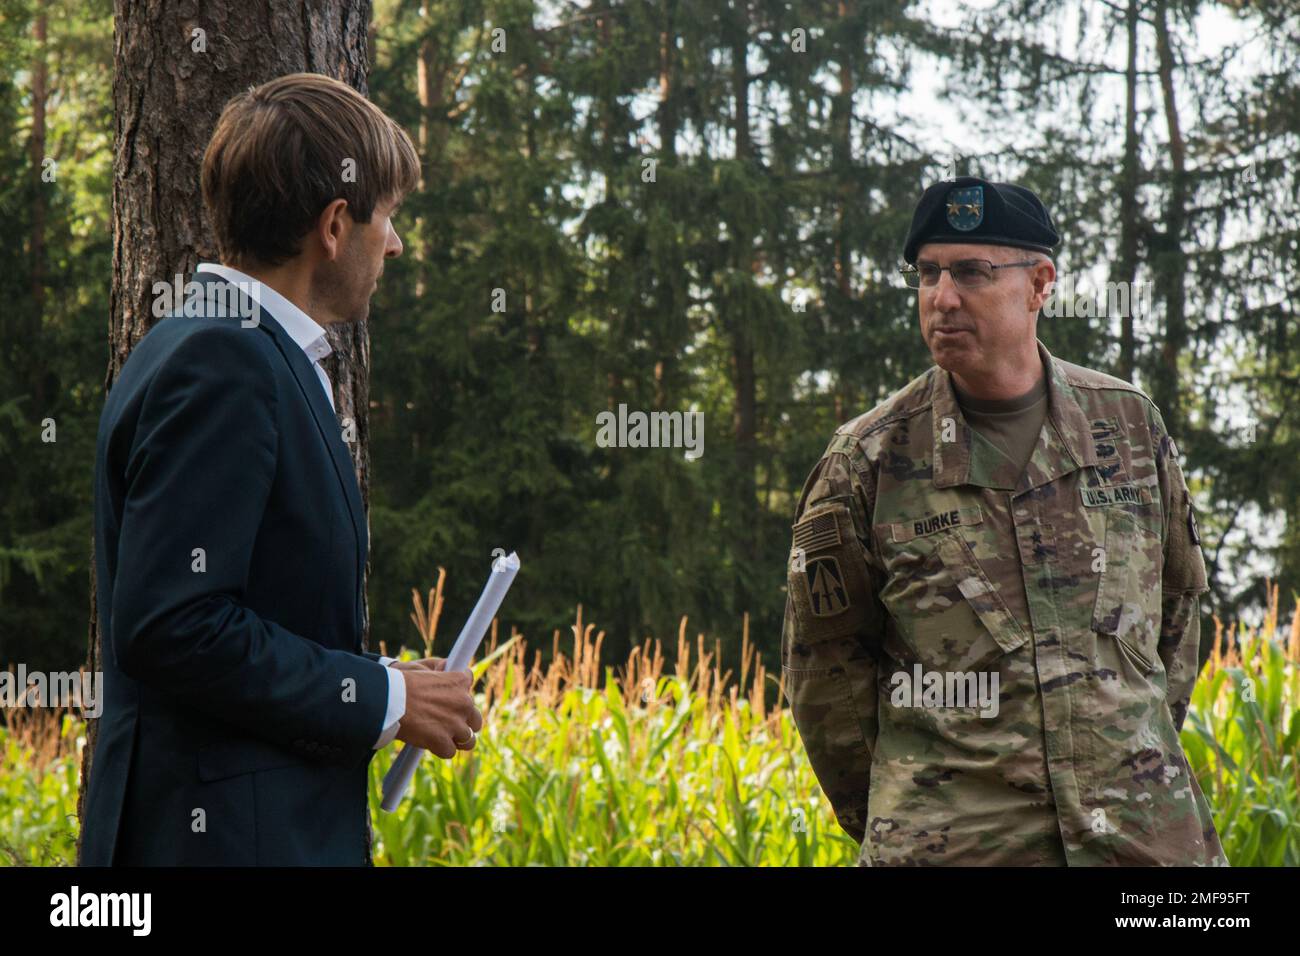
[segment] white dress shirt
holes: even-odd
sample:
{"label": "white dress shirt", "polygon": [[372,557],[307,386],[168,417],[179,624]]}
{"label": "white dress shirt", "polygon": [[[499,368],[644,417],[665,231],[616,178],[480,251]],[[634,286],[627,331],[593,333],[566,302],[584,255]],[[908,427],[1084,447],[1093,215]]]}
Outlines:
{"label": "white dress shirt", "polygon": [[[200,263],[195,271],[210,273],[236,284],[257,303],[265,308],[302,350],[312,365],[332,408],[335,407],[330,380],[320,364],[320,360],[333,352],[324,329],[293,303],[269,286],[233,268],[215,263]],[[379,663],[387,669],[388,694],[384,727],[373,749],[380,749],[394,739],[405,711],[406,693],[404,678],[399,670],[389,667],[394,659],[381,656]]]}

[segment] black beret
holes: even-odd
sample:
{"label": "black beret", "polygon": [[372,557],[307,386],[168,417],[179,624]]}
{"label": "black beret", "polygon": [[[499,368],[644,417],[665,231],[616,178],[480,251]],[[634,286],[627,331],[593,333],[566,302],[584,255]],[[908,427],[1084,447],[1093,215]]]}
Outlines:
{"label": "black beret", "polygon": [[914,213],[904,250],[904,260],[913,265],[920,246],[928,242],[991,244],[1025,248],[1048,254],[1061,241],[1043,204],[1034,193],[1025,187],[1006,183],[993,183],[977,177],[964,176],[934,184],[925,190]]}

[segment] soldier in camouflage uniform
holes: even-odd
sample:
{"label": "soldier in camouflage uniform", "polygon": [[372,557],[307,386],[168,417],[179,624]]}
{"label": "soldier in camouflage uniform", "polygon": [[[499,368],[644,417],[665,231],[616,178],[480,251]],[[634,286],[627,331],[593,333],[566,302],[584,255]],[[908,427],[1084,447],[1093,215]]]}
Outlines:
{"label": "soldier in camouflage uniform", "polygon": [[[1198,669],[1199,595],[1208,589],[1191,502],[1172,439],[1152,401],[1134,385],[1053,357],[1036,337],[1036,317],[1056,272],[1045,255],[1059,240],[1040,201],[1024,188],[964,177],[929,188],[915,215],[904,258],[954,270],[930,286],[917,279],[922,331],[937,364],[874,409],[840,427],[806,482],[797,507],[782,651],[784,685],[810,761],[842,827],[861,843],[860,865],[1227,865],[1206,802],[1178,741]],[[1022,464],[970,425],[959,401],[979,384],[1036,375],[1047,400]],[[996,260],[1032,249],[1031,267],[983,274],[984,288],[958,287],[953,279],[972,280],[970,256]],[[936,707],[899,693],[901,677],[936,673],[951,691]],[[995,714],[950,694],[977,675],[996,690]]]}

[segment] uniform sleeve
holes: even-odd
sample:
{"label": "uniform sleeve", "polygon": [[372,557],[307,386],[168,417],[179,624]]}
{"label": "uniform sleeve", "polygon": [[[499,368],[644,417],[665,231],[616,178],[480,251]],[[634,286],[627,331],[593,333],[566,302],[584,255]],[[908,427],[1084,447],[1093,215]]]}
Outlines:
{"label": "uniform sleeve", "polygon": [[842,828],[861,844],[866,832],[870,773],[878,723],[877,655],[870,650],[881,643],[885,616],[877,597],[879,573],[873,566],[865,515],[870,514],[870,494],[845,453],[830,452],[818,463],[805,485],[795,518],[782,642],[782,678],[792,715],[814,772]]}
{"label": "uniform sleeve", "polygon": [[1175,729],[1181,730],[1199,671],[1200,621],[1199,595],[1208,590],[1206,573],[1192,501],[1178,459],[1177,448],[1165,432],[1157,413],[1157,469],[1164,511],[1164,560],[1161,584],[1162,614],[1158,651],[1167,676],[1167,701]]}

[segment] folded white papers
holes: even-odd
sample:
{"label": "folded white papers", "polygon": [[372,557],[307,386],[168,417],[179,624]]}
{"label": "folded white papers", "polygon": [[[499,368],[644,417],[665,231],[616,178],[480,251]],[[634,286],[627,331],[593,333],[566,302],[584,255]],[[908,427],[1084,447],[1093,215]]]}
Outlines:
{"label": "folded white papers", "polygon": [[[519,559],[515,552],[495,560],[487,582],[474,608],[466,622],[444,666],[445,671],[467,670],[501,605],[520,567]],[[396,809],[409,785],[419,761],[425,751],[421,748],[405,745],[384,779],[381,806],[384,811],[391,812]]]}

